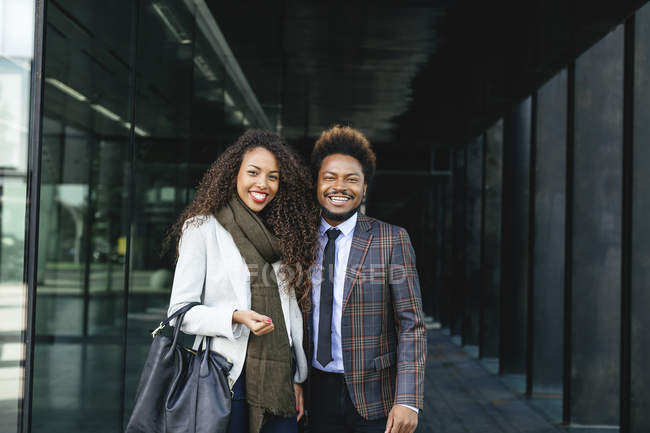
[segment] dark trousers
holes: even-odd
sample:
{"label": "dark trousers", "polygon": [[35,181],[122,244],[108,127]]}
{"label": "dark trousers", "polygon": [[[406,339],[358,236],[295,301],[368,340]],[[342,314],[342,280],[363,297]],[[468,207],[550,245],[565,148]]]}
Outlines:
{"label": "dark trousers", "polygon": [[[245,374],[243,370],[240,376],[233,386],[233,399],[230,419],[227,433],[249,433],[248,407],[246,399]],[[271,417],[263,426],[260,433],[298,433],[296,417],[285,418],[283,417]]]}
{"label": "dark trousers", "polygon": [[310,395],[311,401],[309,411],[309,424],[311,433],[384,433],[386,425],[387,417],[376,420],[366,420],[358,413],[349,395],[343,374],[327,373],[312,367],[310,380],[311,386]]}

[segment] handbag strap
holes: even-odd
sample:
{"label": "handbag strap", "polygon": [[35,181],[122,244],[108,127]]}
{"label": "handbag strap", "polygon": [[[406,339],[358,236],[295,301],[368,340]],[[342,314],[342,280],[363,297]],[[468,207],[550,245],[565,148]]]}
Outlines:
{"label": "handbag strap", "polygon": [[[154,337],[174,319],[179,316],[182,316],[193,307],[202,304],[199,302],[190,302],[176,311],[166,319],[160,323],[156,329],[151,332],[152,337]],[[180,329],[181,322],[182,324],[183,317],[176,323],[176,327]]]}
{"label": "handbag strap", "polygon": [[166,325],[167,325],[170,321],[179,316],[185,313],[195,306],[200,305],[202,304],[199,302],[191,302],[176,311],[165,320],[166,321],[160,322]]}

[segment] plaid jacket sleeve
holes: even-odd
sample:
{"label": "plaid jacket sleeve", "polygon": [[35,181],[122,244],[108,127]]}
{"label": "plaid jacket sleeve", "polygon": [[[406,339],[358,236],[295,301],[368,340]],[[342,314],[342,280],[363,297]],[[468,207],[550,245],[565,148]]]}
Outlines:
{"label": "plaid jacket sleeve", "polygon": [[397,373],[394,403],[408,405],[423,409],[423,390],[426,356],[426,338],[419,280],[415,263],[415,256],[408,233],[403,228],[395,227],[394,239],[390,257],[390,277],[389,281],[398,336],[397,359]]}

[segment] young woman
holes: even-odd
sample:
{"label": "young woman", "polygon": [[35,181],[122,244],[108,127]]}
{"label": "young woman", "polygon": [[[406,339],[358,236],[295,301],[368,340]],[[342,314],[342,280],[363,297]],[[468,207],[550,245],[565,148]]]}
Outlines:
{"label": "young woman", "polygon": [[182,214],[170,232],[170,239],[179,239],[177,261],[169,309],[169,315],[189,302],[203,302],[185,314],[182,330],[189,334],[214,337],[210,348],[233,362],[230,378],[234,393],[229,433],[297,432],[297,422],[303,415],[302,383],[307,377],[308,364],[302,347],[303,327],[299,303],[307,302],[311,281],[307,272],[314,261],[316,250],[318,212],[313,203],[309,172],[276,133],[252,129],[245,133],[216,160],[204,175],[195,198]]}

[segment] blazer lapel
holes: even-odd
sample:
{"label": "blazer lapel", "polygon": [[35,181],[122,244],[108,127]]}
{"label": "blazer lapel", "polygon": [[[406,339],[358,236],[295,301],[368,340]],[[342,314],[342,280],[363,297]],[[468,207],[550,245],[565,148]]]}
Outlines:
{"label": "blazer lapel", "polygon": [[343,303],[342,308],[345,309],[349,299],[353,285],[359,277],[365,258],[372,240],[373,236],[370,231],[371,227],[371,220],[363,214],[359,213],[352,241],[345,275]]}
{"label": "blazer lapel", "polygon": [[215,219],[216,223],[215,232],[218,247],[220,251],[220,256],[223,261],[223,269],[227,274],[233,289],[242,305],[246,305],[248,302],[245,291],[240,289],[246,285],[246,281],[249,276],[249,270],[244,261],[240,253],[229,232]]}

